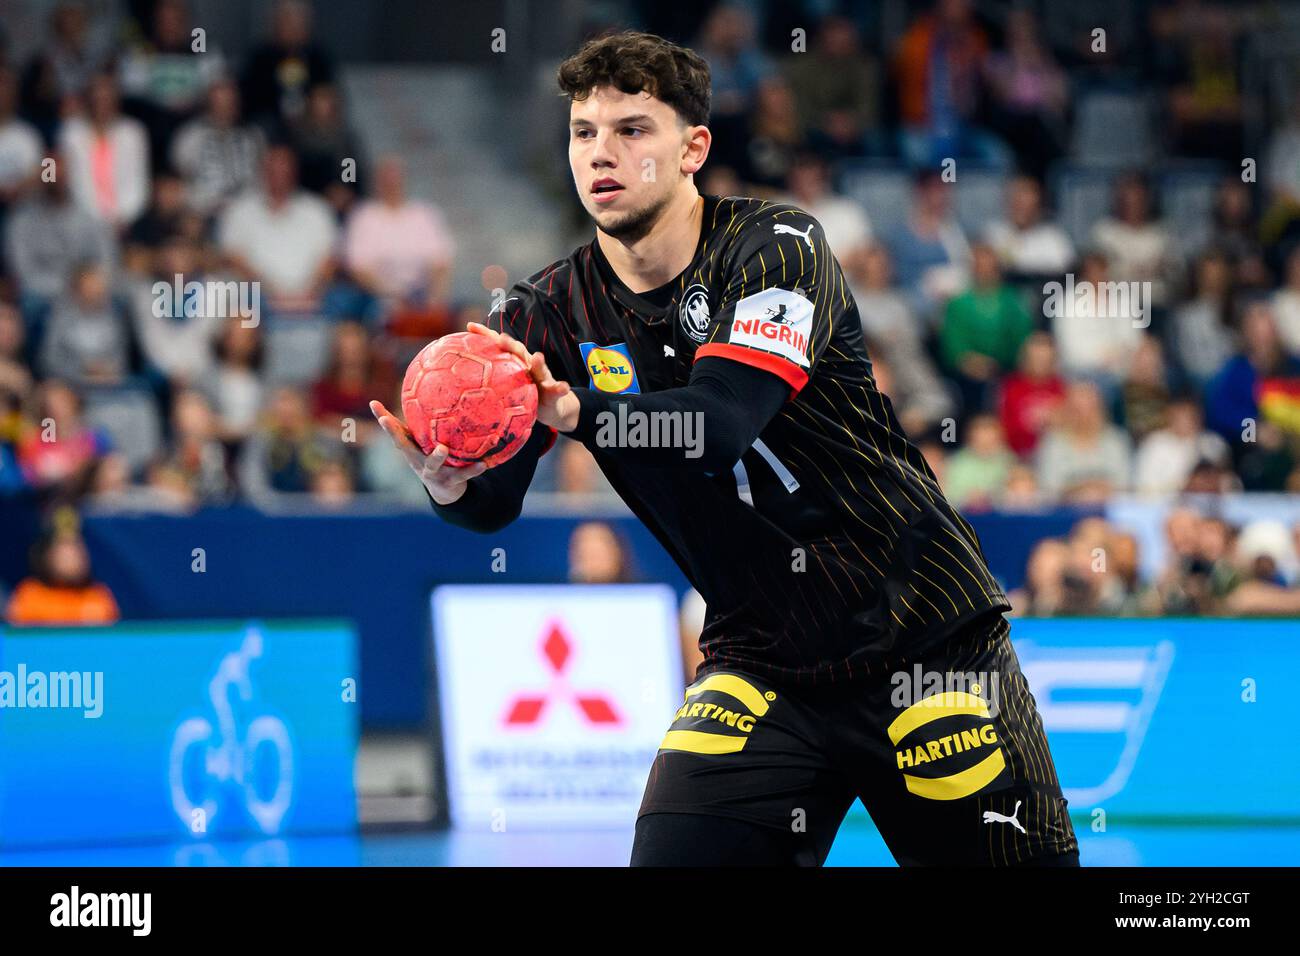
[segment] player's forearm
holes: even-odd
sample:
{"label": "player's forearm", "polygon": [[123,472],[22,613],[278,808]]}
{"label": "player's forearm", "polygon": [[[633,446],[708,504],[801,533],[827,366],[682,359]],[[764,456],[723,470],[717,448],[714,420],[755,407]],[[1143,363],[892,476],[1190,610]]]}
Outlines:
{"label": "player's forearm", "polygon": [[781,379],[761,370],[726,360],[702,359],[687,386],[644,394],[614,395],[591,389],[574,389],[580,404],[578,424],[570,436],[621,460],[653,467],[687,467],[710,472],[731,469],[789,397],[789,388]]}
{"label": "player's forearm", "polygon": [[430,499],[435,512],[444,520],[456,526],[479,533],[492,533],[505,527],[519,517],[525,496],[533,478],[538,460],[552,438],[546,427],[538,425],[526,443],[512,458],[500,465],[469,481],[461,498],[448,505],[441,505]]}

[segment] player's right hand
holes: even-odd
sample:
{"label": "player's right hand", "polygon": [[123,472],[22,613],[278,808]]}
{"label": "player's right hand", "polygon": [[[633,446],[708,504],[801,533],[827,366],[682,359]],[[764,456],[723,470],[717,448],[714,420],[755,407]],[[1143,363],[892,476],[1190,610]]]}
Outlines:
{"label": "player's right hand", "polygon": [[424,485],[435,502],[440,505],[452,504],[464,495],[469,480],[480,475],[487,469],[481,461],[462,467],[445,465],[450,450],[446,445],[438,444],[428,456],[422,452],[408,428],[379,401],[370,401],[370,408],[381,428],[385,431]]}

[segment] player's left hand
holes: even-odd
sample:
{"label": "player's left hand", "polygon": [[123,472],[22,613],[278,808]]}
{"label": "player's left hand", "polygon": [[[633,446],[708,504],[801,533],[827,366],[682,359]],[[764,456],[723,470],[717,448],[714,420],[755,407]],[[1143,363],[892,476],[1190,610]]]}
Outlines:
{"label": "player's left hand", "polygon": [[571,432],[577,427],[580,409],[580,403],[567,382],[555,379],[549,369],[541,352],[530,353],[522,342],[505,333],[497,332],[479,323],[471,322],[466,326],[469,332],[490,336],[503,348],[518,356],[525,364],[538,388],[539,396],[537,415],[538,421],[560,432]]}

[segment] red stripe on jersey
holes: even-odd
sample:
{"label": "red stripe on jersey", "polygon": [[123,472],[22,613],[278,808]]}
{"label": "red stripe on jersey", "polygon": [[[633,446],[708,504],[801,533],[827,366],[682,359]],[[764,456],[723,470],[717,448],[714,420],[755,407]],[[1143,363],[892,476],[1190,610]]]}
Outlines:
{"label": "red stripe on jersey", "polygon": [[784,358],[742,346],[725,343],[709,343],[699,347],[695,354],[695,361],[708,356],[730,359],[775,374],[791,386],[791,401],[807,383],[809,379],[808,373]]}

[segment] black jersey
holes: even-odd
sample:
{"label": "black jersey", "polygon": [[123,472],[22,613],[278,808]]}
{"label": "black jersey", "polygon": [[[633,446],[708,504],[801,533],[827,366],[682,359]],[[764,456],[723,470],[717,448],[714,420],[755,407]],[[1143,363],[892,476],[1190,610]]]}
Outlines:
{"label": "black jersey", "polygon": [[629,465],[610,449],[588,445],[613,488],[655,535],[705,599],[708,608],[701,643],[706,669],[731,665],[794,681],[840,680],[864,676],[885,656],[934,644],[968,622],[1010,609],[987,567],[974,531],[948,503],[919,450],[907,440],[887,398],[877,389],[865,349],[859,313],[816,219],[792,205],[738,197],[704,197],[703,226],[694,258],[678,279],[642,297],[621,284],[594,241],[511,288],[488,322],[543,353],[553,374],[575,386],[626,395],[687,386],[695,360],[711,355],[762,369],[785,381],[790,398],[732,469],[713,471]]}

